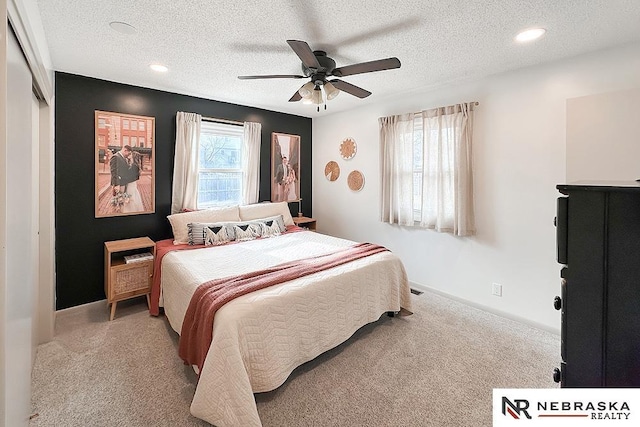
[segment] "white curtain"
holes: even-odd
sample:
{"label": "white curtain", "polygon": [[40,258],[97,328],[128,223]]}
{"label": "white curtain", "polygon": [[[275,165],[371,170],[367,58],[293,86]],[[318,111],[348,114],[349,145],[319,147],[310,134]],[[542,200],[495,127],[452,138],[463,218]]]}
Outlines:
{"label": "white curtain", "polygon": [[[415,127],[415,114],[379,118],[381,149],[382,199],[382,221],[401,225],[425,227],[462,236],[475,234],[473,198],[472,143],[473,113],[474,102],[424,111],[417,115],[421,127]],[[422,132],[422,144],[416,144],[416,132]]]}
{"label": "white curtain", "polygon": [[414,225],[413,204],[413,154],[414,132],[414,114],[396,115],[379,119],[382,175],[382,199],[381,203],[382,221],[404,225]]}
{"label": "white curtain", "polygon": [[260,158],[261,134],[261,124],[253,122],[245,122],[244,125],[242,166],[243,173],[242,198],[242,204],[251,204],[258,202],[259,184]]}
{"label": "white curtain", "polygon": [[466,103],[445,107],[422,111],[423,147],[423,166],[420,226],[434,229],[441,232],[448,232],[458,236],[475,235],[473,196],[472,147],[473,112],[474,103]]}
{"label": "white curtain", "polygon": [[172,215],[185,209],[197,209],[198,182],[198,153],[201,124],[201,115],[194,113],[178,112],[176,118],[176,137],[171,211]]}

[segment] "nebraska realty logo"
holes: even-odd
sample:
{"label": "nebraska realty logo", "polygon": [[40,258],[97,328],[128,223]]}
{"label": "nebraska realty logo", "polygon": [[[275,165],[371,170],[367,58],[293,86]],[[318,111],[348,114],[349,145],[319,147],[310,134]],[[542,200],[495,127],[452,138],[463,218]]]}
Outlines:
{"label": "nebraska realty logo", "polygon": [[594,425],[603,426],[640,425],[640,389],[611,389],[600,388],[596,389],[493,389],[493,426],[573,426]]}

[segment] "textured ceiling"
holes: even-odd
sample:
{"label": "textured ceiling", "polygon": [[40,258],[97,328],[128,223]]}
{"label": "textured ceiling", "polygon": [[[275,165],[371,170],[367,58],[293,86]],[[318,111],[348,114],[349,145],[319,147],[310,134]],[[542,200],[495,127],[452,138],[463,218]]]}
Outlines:
{"label": "textured ceiling", "polygon": [[[229,1],[207,0],[37,0],[55,70],[310,117],[332,113],[383,100],[394,94],[411,92],[465,79],[474,78],[640,40],[640,0],[432,0],[428,1],[330,0],[316,2],[285,0],[249,0]],[[306,80],[237,80],[238,75],[267,74],[301,74],[300,60],[285,42],[289,39],[305,40],[313,50],[325,50],[339,66],[395,56],[403,63],[400,69],[350,76],[342,79],[373,92],[367,99],[359,99],[345,93],[328,102],[328,110],[317,113],[314,106],[287,101]],[[548,33],[540,40],[523,46],[512,39],[520,30],[538,26],[546,28]],[[108,25],[112,21],[123,21],[135,27],[137,32],[131,35],[116,32]],[[161,75],[149,69],[151,63],[162,63],[170,69]]]}

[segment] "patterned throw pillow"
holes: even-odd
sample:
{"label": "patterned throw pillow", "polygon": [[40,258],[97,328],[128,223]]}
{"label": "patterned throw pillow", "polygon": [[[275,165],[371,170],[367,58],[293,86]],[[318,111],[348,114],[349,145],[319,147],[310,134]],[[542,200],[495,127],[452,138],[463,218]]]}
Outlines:
{"label": "patterned throw pillow", "polygon": [[232,240],[229,235],[229,227],[223,224],[218,225],[213,225],[205,227],[205,233],[206,235],[204,243],[207,246],[221,245],[229,242]]}
{"label": "patterned throw pillow", "polygon": [[232,227],[236,242],[237,241],[244,241],[253,240],[262,235],[262,225],[258,222],[248,222],[246,223],[230,223],[229,225]]}
{"label": "patterned throw pillow", "polygon": [[278,222],[274,219],[269,220],[264,220],[260,222],[262,226],[262,234],[261,232],[262,237],[273,237],[281,235],[281,230]]}
{"label": "patterned throw pillow", "polygon": [[[216,223],[188,223],[188,245],[204,245],[207,237],[207,231],[208,227],[214,227],[227,226],[227,222],[220,222]],[[228,227],[227,232],[229,240],[234,240],[234,237],[232,228]]]}
{"label": "patterned throw pillow", "polygon": [[[206,245],[207,231],[209,227],[225,227],[229,241],[238,240],[252,240],[258,237],[272,237],[277,236],[287,230],[284,221],[282,214],[276,216],[243,222],[228,222],[206,223],[188,223],[188,243],[191,245]],[[248,231],[247,225],[252,225]],[[238,233],[242,238],[238,238]]]}
{"label": "patterned throw pillow", "polygon": [[286,228],[283,217],[282,215],[276,215],[278,216],[274,216],[260,219],[254,220],[256,222],[260,222],[264,224],[270,223],[268,225],[268,227],[278,228],[279,232],[278,234],[283,232],[286,231]]}

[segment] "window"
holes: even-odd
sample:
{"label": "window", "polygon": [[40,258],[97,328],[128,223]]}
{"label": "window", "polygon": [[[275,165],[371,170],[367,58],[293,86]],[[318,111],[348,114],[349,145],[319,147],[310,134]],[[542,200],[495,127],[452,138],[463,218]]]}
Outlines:
{"label": "window", "polygon": [[422,195],[423,169],[423,129],[421,116],[414,119],[413,148],[413,197],[412,201],[413,213],[413,217],[414,221],[420,221],[421,217]]}
{"label": "window", "polygon": [[129,123],[130,123],[128,119],[124,119],[123,118],[122,125],[123,130],[129,130]]}
{"label": "window", "polygon": [[129,136],[124,136],[122,137],[123,145],[123,146],[126,145],[130,145],[129,140]]}
{"label": "window", "polygon": [[137,137],[133,136],[131,138],[131,144],[129,144],[133,147],[136,147],[137,145]]}
{"label": "window", "polygon": [[[452,183],[454,178],[453,145],[453,135],[454,129],[450,127],[434,128],[428,129],[429,134],[425,135],[424,133],[422,116],[416,116],[413,125],[413,198],[412,203],[414,214],[414,221],[420,222],[425,218],[435,214],[424,208],[423,198],[426,193],[439,192],[444,200],[442,213],[445,218],[452,218],[454,201],[453,186],[446,185],[444,191],[437,191],[437,182]],[[428,183],[428,188],[423,189],[423,183]],[[425,144],[429,147],[425,153]],[[424,164],[424,159],[427,159],[427,165]],[[440,140],[438,144],[432,142]]]}
{"label": "window", "polygon": [[465,103],[413,113],[379,118],[380,129],[382,189],[381,196],[382,221],[407,226],[415,226],[434,229],[441,232],[448,232],[458,236],[475,235],[473,200],[472,141],[473,103]]}
{"label": "window", "polygon": [[139,137],[139,147],[145,147],[145,138],[143,137]]}
{"label": "window", "polygon": [[199,144],[198,185],[198,208],[206,208],[210,207],[240,204],[242,200],[242,161],[243,127],[232,125],[208,122],[202,121]]}
{"label": "window", "polygon": [[145,131],[145,123],[144,121],[140,121],[139,123],[138,130],[141,131]]}
{"label": "window", "polygon": [[136,120],[131,120],[131,130],[133,131],[137,131],[138,129],[138,121]]}

